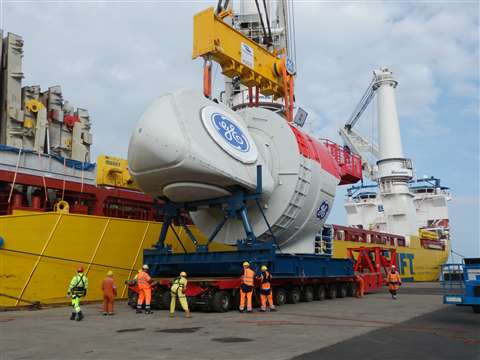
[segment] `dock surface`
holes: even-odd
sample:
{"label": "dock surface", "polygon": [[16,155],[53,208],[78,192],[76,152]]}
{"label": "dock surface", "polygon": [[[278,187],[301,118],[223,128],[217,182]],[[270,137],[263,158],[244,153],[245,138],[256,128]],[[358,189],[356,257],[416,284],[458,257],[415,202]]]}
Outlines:
{"label": "dock surface", "polygon": [[403,286],[397,300],[392,300],[386,291],[368,295],[364,299],[348,298],[280,306],[279,312],[244,314],[233,311],[226,313],[205,313],[193,312],[193,319],[185,319],[182,312],[177,312],[175,318],[169,318],[166,310],[157,310],[152,315],[138,314],[123,302],[117,302],[116,315],[107,317],[101,315],[100,304],[83,305],[85,319],[81,322],[69,321],[70,307],[60,307],[31,311],[26,310],[0,312],[0,360],[21,359],[174,359],[230,359],[270,359],[274,360],[300,359],[304,360],[323,359],[423,359],[480,359],[480,314],[474,314],[471,308],[443,305],[441,293],[437,283],[416,283]]}

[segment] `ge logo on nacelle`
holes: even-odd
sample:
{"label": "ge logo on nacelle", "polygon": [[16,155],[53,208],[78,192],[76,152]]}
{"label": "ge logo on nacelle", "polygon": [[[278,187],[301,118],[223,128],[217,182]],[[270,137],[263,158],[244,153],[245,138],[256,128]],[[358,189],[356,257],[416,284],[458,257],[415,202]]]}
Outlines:
{"label": "ge logo on nacelle", "polygon": [[323,201],[319,208],[318,209],[316,213],[316,217],[321,220],[322,219],[327,215],[329,209],[329,205],[327,201]]}
{"label": "ge logo on nacelle", "polygon": [[212,123],[219,134],[225,139],[228,144],[237,150],[245,153],[250,150],[250,146],[249,142],[246,137],[238,126],[233,123],[230,119],[225,116],[218,113],[213,113],[211,117]]}

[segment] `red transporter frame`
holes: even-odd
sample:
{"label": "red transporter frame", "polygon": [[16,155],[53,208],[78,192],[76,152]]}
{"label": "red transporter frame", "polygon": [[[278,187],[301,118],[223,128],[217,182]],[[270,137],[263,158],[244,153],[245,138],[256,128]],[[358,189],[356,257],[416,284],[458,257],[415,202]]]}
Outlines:
{"label": "red transporter frame", "polygon": [[354,271],[362,276],[365,282],[365,292],[373,292],[381,288],[386,284],[386,277],[392,265],[396,265],[396,249],[377,247],[359,247],[357,248],[349,248],[347,251],[349,256],[354,262]]}

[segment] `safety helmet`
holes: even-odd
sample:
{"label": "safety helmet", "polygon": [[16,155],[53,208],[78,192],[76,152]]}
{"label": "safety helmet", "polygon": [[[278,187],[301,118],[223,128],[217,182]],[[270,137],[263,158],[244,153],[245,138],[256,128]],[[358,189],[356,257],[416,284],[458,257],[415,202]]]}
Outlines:
{"label": "safety helmet", "polygon": [[79,266],[77,270],[78,273],[83,273],[84,271],[84,267],[83,266]]}
{"label": "safety helmet", "polygon": [[242,265],[245,266],[250,266],[249,262],[245,261],[244,261]]}
{"label": "safety helmet", "polygon": [[186,272],[182,271],[180,274],[181,277],[187,277],[187,276]]}
{"label": "safety helmet", "polygon": [[114,276],[113,275],[113,270],[112,272],[111,270],[107,272],[107,276],[110,277]]}
{"label": "safety helmet", "polygon": [[145,263],[142,267],[143,270],[149,270],[149,266],[146,264]]}
{"label": "safety helmet", "polygon": [[261,271],[267,271],[268,268],[266,267],[268,266],[262,265],[261,267]]}

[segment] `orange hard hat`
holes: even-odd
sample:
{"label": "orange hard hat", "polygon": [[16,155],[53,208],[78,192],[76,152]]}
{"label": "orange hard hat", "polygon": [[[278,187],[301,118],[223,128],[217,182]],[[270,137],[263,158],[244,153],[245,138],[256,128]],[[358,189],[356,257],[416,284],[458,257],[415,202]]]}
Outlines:
{"label": "orange hard hat", "polygon": [[83,266],[79,266],[77,270],[77,272],[82,273],[84,272],[84,270]]}

